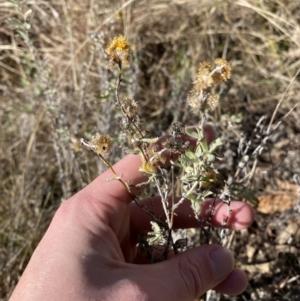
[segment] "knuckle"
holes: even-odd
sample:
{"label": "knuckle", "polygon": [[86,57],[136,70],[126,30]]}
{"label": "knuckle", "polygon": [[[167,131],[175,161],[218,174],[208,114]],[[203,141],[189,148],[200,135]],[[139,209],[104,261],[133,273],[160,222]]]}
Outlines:
{"label": "knuckle", "polygon": [[184,285],[186,287],[189,297],[193,298],[200,295],[204,292],[205,282],[205,268],[202,263],[202,262],[197,260],[197,258],[186,257],[182,257],[180,261],[179,262],[179,272]]}

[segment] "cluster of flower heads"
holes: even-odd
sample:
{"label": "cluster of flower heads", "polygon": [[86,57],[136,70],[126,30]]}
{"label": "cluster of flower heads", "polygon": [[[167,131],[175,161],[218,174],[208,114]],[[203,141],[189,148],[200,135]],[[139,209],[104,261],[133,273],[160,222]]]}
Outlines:
{"label": "cluster of flower heads", "polygon": [[218,84],[226,81],[230,78],[231,72],[231,66],[229,62],[224,59],[219,58],[215,60],[215,64],[214,69],[210,63],[206,62],[201,63],[197,73],[193,88],[188,97],[188,103],[191,107],[194,112],[203,112],[207,110],[211,110],[215,109],[219,101],[219,95],[205,91],[210,88],[215,84]]}
{"label": "cluster of flower heads", "polygon": [[[184,130],[182,125],[178,123],[173,124],[170,134],[162,141],[145,141],[150,139],[145,139],[144,133],[139,127],[140,121],[137,114],[138,108],[137,102],[130,98],[119,98],[117,95],[117,103],[123,114],[120,125],[132,138],[134,147],[138,150],[142,158],[141,171],[152,174],[158,172],[159,168],[165,164],[166,160],[166,153],[179,155],[185,153],[189,147],[189,142],[183,140]],[[207,62],[201,63],[197,73],[193,88],[188,98],[188,103],[192,108],[194,112],[202,112],[214,109],[217,105],[220,98],[217,94],[210,93],[209,88],[216,84],[222,83],[230,78],[231,70],[230,63],[223,59],[216,59],[213,66]],[[124,36],[118,36],[113,39],[106,49],[111,65],[118,65],[121,75],[122,65],[129,65],[130,57],[130,45]],[[82,139],[81,143],[102,157],[110,152],[112,148],[112,141],[108,136],[97,134],[88,142]],[[207,178],[213,178],[211,171],[207,173]]]}
{"label": "cluster of flower heads", "polygon": [[120,37],[115,37],[108,47],[106,49],[106,53],[108,54],[109,58],[111,64],[116,64],[121,68],[122,65],[128,65],[130,60],[130,44],[129,44],[124,36],[118,36]]}

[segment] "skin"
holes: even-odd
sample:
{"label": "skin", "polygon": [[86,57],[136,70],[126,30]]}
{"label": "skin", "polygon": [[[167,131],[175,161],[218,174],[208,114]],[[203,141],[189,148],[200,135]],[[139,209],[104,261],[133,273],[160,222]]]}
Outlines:
{"label": "skin", "polygon": [[[150,230],[150,217],[134,204],[124,186],[117,181],[104,182],[113,176],[109,169],[83,189],[62,204],[56,213],[46,233],[34,253],[9,301],[86,300],[103,301],[108,300],[169,301],[190,301],[202,295],[211,288],[226,294],[240,294],[247,286],[247,278],[243,272],[234,268],[234,260],[231,252],[217,245],[203,245],[173,256],[163,262],[147,265],[136,249],[137,236],[144,230]],[[114,166],[118,174],[123,174],[122,180],[126,181],[130,179],[133,185],[145,181],[145,175],[138,171],[141,162],[138,156],[128,155]],[[234,229],[242,229],[251,225],[254,215],[252,209],[244,203],[235,201],[231,205],[232,212],[227,226]],[[191,213],[190,204],[186,201],[178,210],[174,226],[180,228],[196,227],[197,224]],[[216,210],[212,220],[213,226],[220,226],[227,213],[228,206],[219,201],[216,206]],[[209,207],[213,201],[206,200],[199,214],[204,218],[209,216]],[[155,198],[152,205],[156,214],[163,214],[159,198]],[[213,140],[213,131],[209,128],[204,128],[207,141]],[[146,206],[150,206],[149,201],[140,201]]]}

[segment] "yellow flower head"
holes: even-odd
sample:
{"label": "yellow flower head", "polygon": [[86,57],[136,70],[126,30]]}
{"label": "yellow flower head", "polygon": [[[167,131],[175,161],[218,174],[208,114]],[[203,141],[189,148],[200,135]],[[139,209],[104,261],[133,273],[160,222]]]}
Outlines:
{"label": "yellow flower head", "polygon": [[142,163],[141,168],[140,166],[139,171],[146,173],[152,174],[157,172],[157,170],[158,166],[152,163],[146,162],[148,161],[143,160]]}
{"label": "yellow flower head", "polygon": [[141,153],[142,164],[139,170],[146,173],[156,173],[158,170],[160,165],[165,163],[166,159],[163,155],[163,154],[158,151],[158,146],[154,144],[150,144],[145,151],[147,159]]}
{"label": "yellow flower head", "polygon": [[106,51],[112,64],[116,64],[120,66],[123,64],[127,65],[129,64],[130,56],[130,46],[125,37],[123,36],[118,36],[120,37],[115,37],[111,43],[106,49]]}

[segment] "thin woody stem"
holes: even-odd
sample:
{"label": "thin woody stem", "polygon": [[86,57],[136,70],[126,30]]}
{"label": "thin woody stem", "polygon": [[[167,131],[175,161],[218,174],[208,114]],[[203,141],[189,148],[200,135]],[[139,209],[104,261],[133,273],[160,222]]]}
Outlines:
{"label": "thin woody stem", "polygon": [[128,119],[132,125],[134,127],[141,137],[141,138],[145,138],[144,137],[142,133],[139,128],[130,117],[126,112],[123,107],[120,100],[119,95],[120,84],[122,80],[122,70],[120,70],[117,78],[116,91],[116,97],[118,104],[120,107],[123,113]]}
{"label": "thin woody stem", "polygon": [[[119,65],[119,73],[117,79],[115,96],[118,104],[121,109],[122,113],[124,114],[131,124],[139,134],[140,136],[140,138],[144,138],[144,136],[139,128],[132,119],[126,112],[123,107],[121,102],[119,96],[120,85],[122,80],[122,67],[123,66]],[[146,161],[148,161],[147,157],[141,147],[138,147],[139,150],[143,156]]]}
{"label": "thin woody stem", "polygon": [[125,188],[130,196],[133,202],[135,202],[136,205],[143,210],[150,216],[158,223],[162,226],[166,228],[167,228],[167,224],[161,221],[152,213],[144,206],[139,203],[136,196],[130,191],[130,188],[128,184],[124,181],[122,179],[116,172],[111,164],[100,154],[95,150],[93,146],[92,146],[83,139],[81,139],[81,144],[94,151],[104,163],[113,173],[115,177],[115,179],[119,181]]}
{"label": "thin woody stem", "polygon": [[180,206],[185,200],[187,196],[193,192],[194,190],[199,184],[197,181],[195,181],[192,186],[187,192],[183,194],[181,198],[174,206],[174,210]]}
{"label": "thin woody stem", "polygon": [[172,192],[171,206],[170,215],[170,228],[174,227],[173,226],[174,216],[175,197],[175,192],[174,175],[174,167],[172,163],[171,168],[171,178],[172,184],[171,182]]}
{"label": "thin woody stem", "polygon": [[167,219],[168,229],[171,229],[171,225],[170,220],[168,209],[166,205],[165,198],[163,195],[163,193],[158,182],[158,181],[157,177],[154,177],[154,178],[156,185],[157,188],[160,196],[161,197],[161,201],[166,218]]}
{"label": "thin woody stem", "polygon": [[161,224],[162,226],[166,227],[166,224],[158,220],[158,218],[152,213],[148,210],[142,205],[138,202],[137,197],[130,191],[130,187],[129,186],[126,182],[122,180],[120,176],[118,176],[112,165],[100,154],[98,154],[98,155],[105,164],[111,170],[115,176],[115,180],[116,179],[124,186],[134,202],[136,203],[136,205],[142,209],[149,215],[157,222]]}
{"label": "thin woody stem", "polygon": [[131,194],[129,186],[119,177],[121,176],[118,176],[116,172],[112,166],[101,154],[97,153],[98,155],[105,164],[113,173],[114,174],[116,179],[125,187],[129,194]]}

